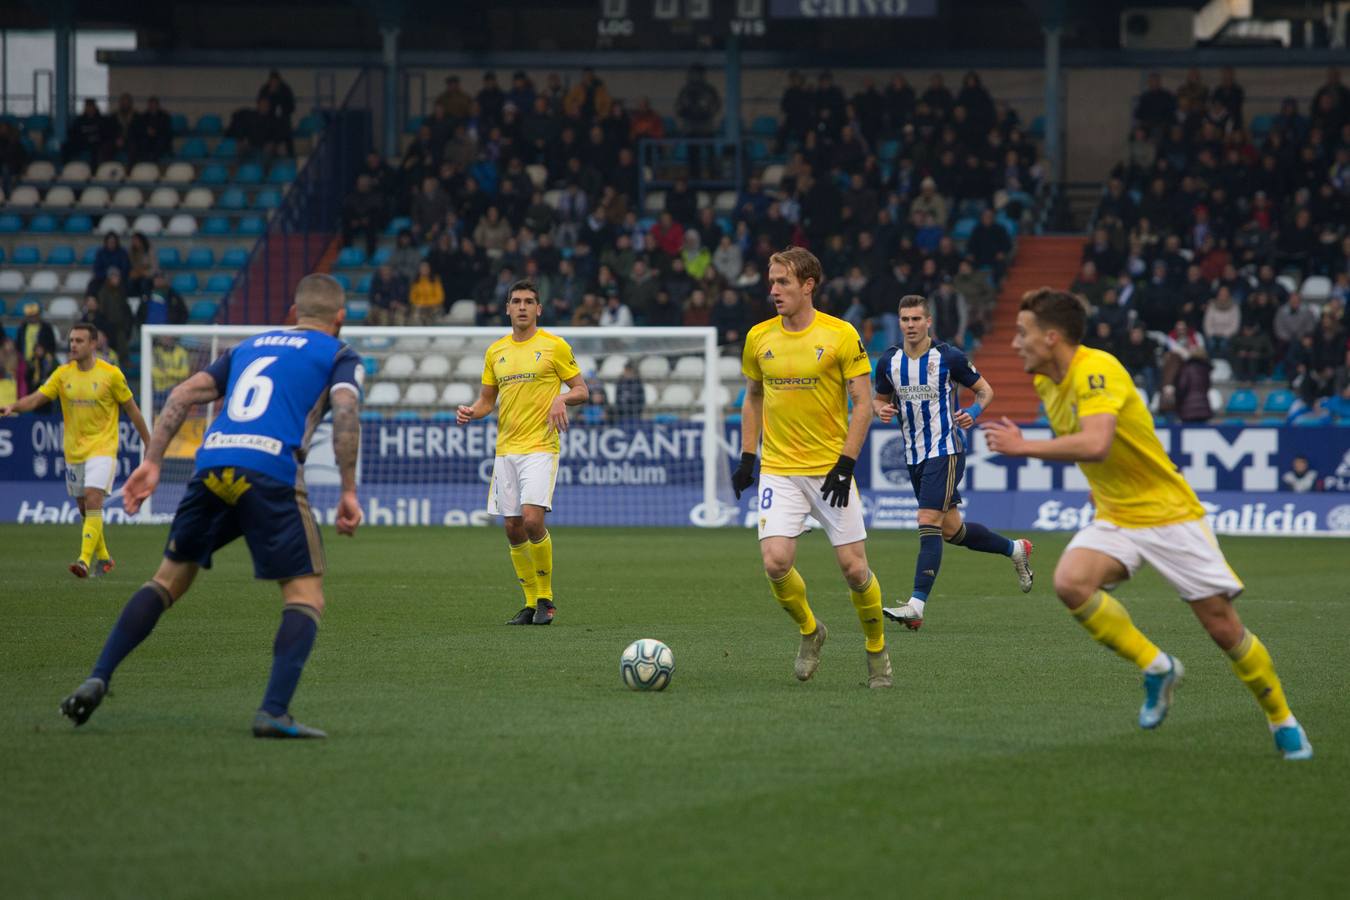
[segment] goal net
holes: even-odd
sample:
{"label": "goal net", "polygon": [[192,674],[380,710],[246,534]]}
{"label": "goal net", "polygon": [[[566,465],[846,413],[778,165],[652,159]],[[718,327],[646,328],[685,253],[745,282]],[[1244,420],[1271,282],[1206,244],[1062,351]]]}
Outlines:
{"label": "goal net", "polygon": [[[727,416],[738,412],[743,382],[738,358],[719,355],[713,328],[549,328],[570,343],[591,392],[591,403],[571,409],[571,426],[561,437],[561,455],[550,521],[564,526],[728,525],[740,517],[729,483],[730,466],[737,453]],[[486,348],[507,332],[500,328],[344,326],[342,336],[363,358],[365,373],[359,474],[360,496],[368,525],[456,525],[492,523],[485,504],[495,451],[496,415],[460,427],[454,422],[456,406],[473,402],[479,392]],[[172,387],[248,337],[276,326],[145,326],[142,330],[142,398],[151,425]],[[193,471],[193,458],[218,404],[194,411],[167,452],[153,513],[173,512]],[[323,522],[334,520],[339,480],[326,420],[315,434],[304,472],[312,507]]]}

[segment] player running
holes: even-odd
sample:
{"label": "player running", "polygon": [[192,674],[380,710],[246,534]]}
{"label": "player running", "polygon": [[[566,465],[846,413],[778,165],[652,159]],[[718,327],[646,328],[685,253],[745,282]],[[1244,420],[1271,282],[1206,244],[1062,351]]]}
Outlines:
{"label": "player running", "polygon": [[119,408],[126,413],[145,445],[149,440],[149,431],[121,369],[97,357],[98,329],[89,323],[77,323],[71,327],[69,335],[69,362],[57,368],[39,389],[14,403],[0,408],[0,417],[31,411],[59,398],[64,422],[64,451],[67,491],[77,502],[83,520],[80,555],[68,568],[77,578],[106,574],[114,568],[104,533],[103,506],[113,487],[117,466]]}
{"label": "player running", "polygon": [[762,560],[774,596],[799,627],[801,638],[794,673],[803,682],[815,674],[828,630],[808,605],[804,580],[794,566],[797,538],[805,531],[808,514],[820,521],[833,547],[864,633],[869,688],[887,688],[892,686],[892,667],[885,645],[881,589],[867,562],[862,503],[853,480],[853,468],[871,423],[870,366],[865,348],[853,325],[813,308],[813,293],[824,280],[819,260],[805,249],[796,247],[771,255],[768,273],[771,297],[778,315],[753,327],[746,338],[741,367],[748,380],[742,410],[742,457],[732,479],[737,498],[755,482],[756,452],[763,437],[758,530]]}
{"label": "player running", "polygon": [[[491,414],[500,394],[501,403],[494,463],[488,499],[488,512],[503,516],[512,561],[526,604],[507,624],[514,625],[550,625],[556,614],[553,590],[553,545],[544,517],[551,510],[560,450],[559,434],[569,427],[567,407],[586,403],[589,393],[569,345],[564,340],[537,327],[541,309],[537,287],[527,279],[514,283],[508,291],[507,309],[513,332],[492,344],[486,351],[480,395],[472,405],[458,406],[456,420],[461,425]],[[561,383],[569,387],[567,394],[560,394]]]}
{"label": "player running", "polygon": [[1008,455],[1078,463],[1090,486],[1097,511],[1095,519],[1076,533],[1056,567],[1054,582],[1057,595],[1094,639],[1144,671],[1145,699],[1137,719],[1147,730],[1162,725],[1185,671],[1180,661],[1156,647],[1132,622],[1127,610],[1105,590],[1131,577],[1147,561],[1174,586],[1218,646],[1229,655],[1232,668],[1266,714],[1277,750],[1288,760],[1310,759],[1314,753],[1304,730],[1290,710],[1270,655],[1260,640],[1241,623],[1232,602],[1244,586],[1227,563],[1207,522],[1200,501],[1166,454],[1154,430],[1152,418],[1122,364],[1108,352],[1081,346],[1087,318],[1084,302],[1067,292],[1043,288],[1026,293],[1022,301],[1013,344],[1034,380],[1056,438],[1028,441],[1010,421],[984,425],[991,450]]}
{"label": "player running", "polygon": [[[957,506],[962,502],[958,488],[965,471],[965,448],[961,429],[968,429],[993,400],[993,389],[957,348],[930,338],[931,315],[927,298],[909,294],[899,301],[899,318],[904,344],[886,350],[876,369],[875,411],[883,423],[899,420],[910,478],[919,506],[917,513],[920,544],[911,596],[907,603],[882,610],[886,617],[916,631],[923,625],[925,608],[941,565],[944,541],[978,551],[1011,557],[1022,593],[1031,591],[1034,576],[1029,564],[1031,541],[1008,539],[975,522],[964,522]],[[976,401],[965,410],[956,406],[957,383],[973,391]]]}
{"label": "player running", "polygon": [[196,470],[178,507],[159,569],[127,602],[88,679],[61,704],[61,711],[81,726],[105,697],[112,674],[125,657],[150,634],[163,612],[186,593],[200,568],[211,566],[213,553],[242,535],[248,544],[257,578],[278,581],[284,603],[269,682],[251,729],[257,738],[324,738],[325,732],[294,721],[288,708],[314,641],[324,605],[322,583],[325,561],[319,531],[308,504],[302,467],[310,439],[327,410],[331,408],[334,450],[342,484],[336,522],[338,534],[352,535],[363,518],[356,491],[356,470],[360,438],[359,405],[363,372],[359,356],[337,337],[345,317],[343,288],[330,276],[311,274],[300,281],[295,298],[296,328],[270,331],[248,339],[173,390],[159,418],[142,463],[123,486],[126,510],[134,514],[157,487],[164,452],[193,407],[223,398],[221,411],[207,430],[196,458]]}

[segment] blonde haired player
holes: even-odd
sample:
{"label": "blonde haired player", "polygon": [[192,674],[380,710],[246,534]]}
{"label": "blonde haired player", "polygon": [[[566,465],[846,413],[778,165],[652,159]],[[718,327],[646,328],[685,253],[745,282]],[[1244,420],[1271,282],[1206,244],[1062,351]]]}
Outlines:
{"label": "blonde haired player", "polygon": [[146,446],[151,434],[120,369],[97,356],[98,329],[89,323],[73,324],[69,336],[69,362],[57,368],[38,390],[12,404],[0,408],[0,417],[31,411],[53,401],[60,401],[64,423],[64,452],[68,495],[76,499],[83,519],[80,556],[68,568],[78,578],[110,572],[115,565],[108,550],[103,527],[103,504],[113,485],[117,466],[119,409],[125,412]]}
{"label": "blonde haired player", "polygon": [[828,630],[808,605],[805,582],[794,567],[797,539],[806,529],[807,515],[813,515],[822,525],[833,547],[865,636],[869,688],[891,687],[892,667],[885,646],[880,587],[866,560],[862,502],[852,478],[853,468],[872,420],[871,369],[865,348],[853,325],[815,309],[811,298],[824,279],[818,259],[804,248],[791,248],[770,256],[768,275],[771,297],[778,315],[753,327],[747,336],[741,365],[748,382],[742,409],[742,458],[731,481],[738,497],[754,483],[754,468],[762,434],[763,454],[759,482],[759,536],[762,561],[774,595],[799,628],[801,640],[795,664],[795,677],[804,682],[815,674]]}
{"label": "blonde haired player", "polygon": [[[559,434],[568,428],[567,406],[584,404],[589,393],[569,345],[561,338],[537,327],[541,307],[534,283],[524,280],[514,283],[508,292],[507,309],[513,332],[492,344],[486,351],[480,394],[474,404],[458,406],[456,420],[461,425],[489,415],[500,400],[496,452],[488,500],[489,513],[503,516],[513,564],[526,604],[507,624],[518,625],[550,625],[556,613],[552,586],[553,564],[552,540],[545,524],[545,515],[551,508],[560,448]],[[565,395],[559,393],[561,383],[570,389]]]}
{"label": "blonde haired player", "polygon": [[1074,535],[1054,573],[1055,592],[1093,638],[1144,671],[1145,699],[1139,714],[1139,726],[1149,730],[1162,724],[1185,671],[1179,660],[1160,650],[1133,624],[1127,610],[1105,589],[1130,577],[1147,561],[1177,590],[1215,642],[1230,656],[1231,666],[1265,712],[1278,751],[1288,760],[1308,759],[1314,754],[1305,732],[1291,712],[1271,658],[1262,642],[1243,626],[1232,603],[1244,586],[1228,564],[1204,517],[1204,508],[1164,451],[1150,415],[1122,364],[1109,353],[1080,345],[1086,328],[1086,305],[1071,293],[1044,288],[1026,293],[1022,301],[1013,346],[1022,357],[1057,437],[1047,440],[1027,440],[1010,420],[984,425],[990,450],[1003,454],[1078,463],[1090,485],[1097,510],[1094,520]]}

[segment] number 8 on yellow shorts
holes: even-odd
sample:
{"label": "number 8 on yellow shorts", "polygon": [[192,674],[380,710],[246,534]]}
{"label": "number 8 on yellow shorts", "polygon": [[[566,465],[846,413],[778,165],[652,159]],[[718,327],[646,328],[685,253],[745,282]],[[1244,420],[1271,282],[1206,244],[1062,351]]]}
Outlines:
{"label": "number 8 on yellow shorts", "polygon": [[851,481],[849,501],[845,507],[833,507],[820,495],[825,476],[790,476],[761,473],[758,486],[759,494],[758,536],[760,540],[770,537],[796,538],[806,531],[806,518],[811,515],[821,524],[833,546],[839,546],[864,540],[866,536],[861,498],[856,483]]}

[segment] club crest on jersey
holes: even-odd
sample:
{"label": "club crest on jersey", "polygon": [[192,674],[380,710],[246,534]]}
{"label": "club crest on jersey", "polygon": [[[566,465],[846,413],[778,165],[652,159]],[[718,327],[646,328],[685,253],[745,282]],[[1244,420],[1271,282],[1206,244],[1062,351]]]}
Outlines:
{"label": "club crest on jersey", "polygon": [[504,363],[506,362],[506,358],[503,354],[499,359],[499,363]]}
{"label": "club crest on jersey", "polygon": [[939,373],[939,360],[935,357],[930,357],[928,364],[928,377],[930,381],[936,381]]}
{"label": "club crest on jersey", "polygon": [[539,361],[542,355],[542,351],[535,351],[535,358],[536,362]]}
{"label": "club crest on jersey", "polygon": [[764,359],[768,360],[775,359],[771,349],[766,349],[762,357]]}
{"label": "club crest on jersey", "polygon": [[1098,374],[1089,374],[1087,380],[1088,386],[1090,390],[1097,391],[1105,390],[1105,379],[1104,375]]}
{"label": "club crest on jersey", "polygon": [[817,345],[813,348],[815,349],[817,361],[819,361],[822,359],[825,349],[823,345]]}

